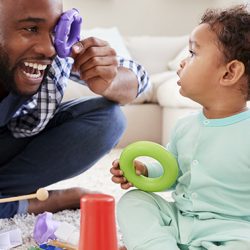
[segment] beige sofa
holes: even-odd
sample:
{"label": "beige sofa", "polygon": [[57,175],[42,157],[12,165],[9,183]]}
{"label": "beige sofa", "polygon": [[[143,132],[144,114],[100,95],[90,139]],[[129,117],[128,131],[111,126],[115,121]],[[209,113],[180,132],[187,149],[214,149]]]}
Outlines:
{"label": "beige sofa", "polygon": [[[170,37],[156,37],[144,36],[142,37],[130,37],[123,40],[130,57],[144,66],[149,73],[152,85],[149,89],[136,99],[134,103],[122,107],[127,119],[127,128],[118,146],[123,147],[135,141],[142,140],[150,140],[165,145],[169,139],[170,132],[177,119],[181,116],[193,111],[200,106],[189,99],[180,96],[177,84],[177,79],[176,70],[179,64],[180,58],[188,54],[186,48],[188,41],[188,36]],[[66,92],[64,100],[66,100],[82,96],[93,95],[86,87],[70,81]]]}

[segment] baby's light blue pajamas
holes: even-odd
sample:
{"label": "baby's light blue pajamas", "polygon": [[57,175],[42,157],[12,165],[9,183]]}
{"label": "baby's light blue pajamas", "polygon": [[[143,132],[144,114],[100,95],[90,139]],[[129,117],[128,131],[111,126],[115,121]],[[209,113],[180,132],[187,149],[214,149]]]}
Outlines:
{"label": "baby's light blue pajamas", "polygon": [[[157,194],[134,190],[127,193],[123,196],[118,204],[117,212],[119,225],[123,235],[125,244],[129,250],[175,250],[179,249],[200,250],[250,250],[250,112],[249,110],[230,117],[219,119],[208,119],[200,112],[180,119],[173,132],[171,140],[166,148],[177,158],[180,173],[173,195],[174,202],[168,202]],[[155,165],[148,166],[149,176],[154,177],[160,176],[163,170],[159,165],[156,169]]]}

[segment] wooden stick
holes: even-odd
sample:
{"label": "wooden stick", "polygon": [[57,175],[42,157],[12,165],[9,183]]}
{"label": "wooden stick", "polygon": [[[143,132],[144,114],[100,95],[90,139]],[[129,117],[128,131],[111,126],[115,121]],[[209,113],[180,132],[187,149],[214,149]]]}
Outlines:
{"label": "wooden stick", "polygon": [[52,240],[48,242],[47,245],[49,245],[65,249],[70,250],[77,250],[79,249],[75,246],[68,243],[62,242],[56,240]]}
{"label": "wooden stick", "polygon": [[39,188],[41,189],[38,189],[36,193],[34,194],[25,195],[13,197],[6,198],[2,198],[0,199],[0,203],[12,202],[15,201],[31,199],[36,198],[39,200],[43,201],[47,199],[49,195],[47,190],[43,188]]}

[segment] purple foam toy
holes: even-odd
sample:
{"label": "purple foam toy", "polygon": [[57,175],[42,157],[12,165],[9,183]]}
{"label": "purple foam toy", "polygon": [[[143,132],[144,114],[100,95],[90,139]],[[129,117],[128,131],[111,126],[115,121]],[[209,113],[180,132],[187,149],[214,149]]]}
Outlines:
{"label": "purple foam toy", "polygon": [[55,29],[55,39],[54,43],[57,53],[60,57],[64,58],[70,55],[71,51],[71,47],[77,42],[80,40],[80,32],[82,20],[81,16],[79,14],[78,10],[73,8],[74,9],[69,10],[62,14],[58,23]]}
{"label": "purple foam toy", "polygon": [[35,240],[38,244],[42,244],[48,242],[49,239],[52,240],[56,239],[56,235],[55,237],[54,233],[60,224],[61,223],[52,219],[53,214],[49,212],[44,212],[43,214],[39,214],[37,217],[35,224],[34,230],[33,232],[33,236]]}

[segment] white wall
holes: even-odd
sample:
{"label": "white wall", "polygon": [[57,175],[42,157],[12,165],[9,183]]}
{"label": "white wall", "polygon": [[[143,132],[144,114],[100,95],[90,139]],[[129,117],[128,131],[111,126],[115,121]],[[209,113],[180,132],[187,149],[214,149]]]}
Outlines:
{"label": "white wall", "polygon": [[192,29],[196,26],[201,16],[205,9],[216,6],[220,7],[224,7],[236,2],[241,2],[246,0],[166,0],[63,0],[65,10],[74,7],[78,8],[84,19],[83,27],[87,29],[95,27],[110,27],[117,26],[122,34],[126,36],[131,35],[156,35],[160,36],[165,35],[178,35],[189,34]]}
{"label": "white wall", "polygon": [[215,6],[218,7],[226,7],[237,4],[245,4],[250,2],[250,0],[216,0],[215,2]]}

